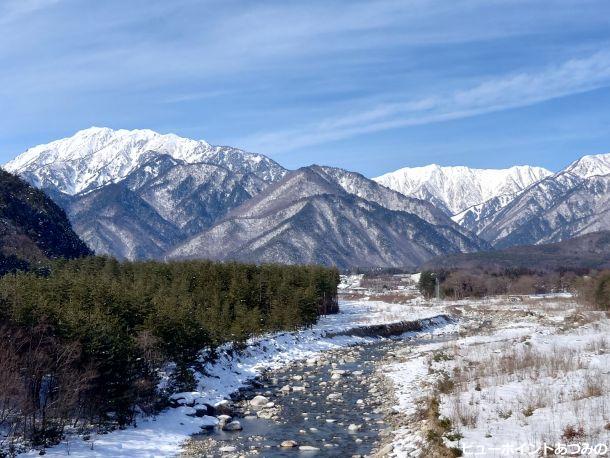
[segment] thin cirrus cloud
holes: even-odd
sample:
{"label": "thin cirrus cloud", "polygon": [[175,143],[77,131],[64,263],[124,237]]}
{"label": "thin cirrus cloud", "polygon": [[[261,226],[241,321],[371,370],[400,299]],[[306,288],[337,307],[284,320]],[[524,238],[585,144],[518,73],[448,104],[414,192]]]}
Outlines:
{"label": "thin cirrus cloud", "polygon": [[[295,166],[314,160],[349,166],[346,151],[387,150],[387,167],[403,165],[401,150],[415,156],[420,150],[437,149],[436,139],[446,136],[442,120],[464,118],[460,140],[473,152],[482,143],[481,132],[468,133],[468,117],[526,105],[598,87],[606,84],[608,55],[594,52],[607,49],[610,6],[602,0],[556,0],[533,2],[529,0],[376,0],[313,0],[306,2],[227,0],[143,0],[91,2],[72,0],[0,0],[0,24],[4,34],[0,44],[0,142],[0,162],[35,144],[46,142],[94,124],[121,128],[144,127],[272,154],[294,151],[281,159]],[[550,112],[549,122],[558,123],[578,116],[584,126],[579,133],[585,138],[589,130],[607,125],[603,105],[588,106],[583,101],[578,112]],[[509,128],[529,127],[530,135],[544,130],[543,121],[524,110]],[[497,145],[511,138],[498,123],[485,132]],[[587,151],[601,147],[604,135],[598,140],[574,141],[570,147]],[[373,158],[364,167],[378,166]],[[385,131],[384,135],[365,135]]]}
{"label": "thin cirrus cloud", "polygon": [[537,72],[517,73],[484,81],[473,87],[444,94],[438,94],[401,103],[382,103],[369,110],[354,112],[347,115],[329,118],[294,129],[259,134],[243,139],[239,142],[252,150],[282,152],[344,139],[364,134],[402,127],[422,125],[470,117],[493,112],[528,106],[553,99],[586,92],[605,87],[610,86],[610,52],[599,52],[582,59],[572,59],[557,65],[547,67]]}
{"label": "thin cirrus cloud", "polygon": [[4,0],[0,6],[0,24],[8,23],[27,15],[50,6],[57,3],[60,0]]}

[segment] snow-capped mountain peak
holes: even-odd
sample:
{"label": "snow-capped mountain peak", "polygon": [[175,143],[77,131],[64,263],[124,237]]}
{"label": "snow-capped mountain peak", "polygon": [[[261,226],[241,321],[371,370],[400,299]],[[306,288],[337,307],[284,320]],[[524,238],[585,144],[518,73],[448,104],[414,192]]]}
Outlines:
{"label": "snow-capped mountain peak", "polygon": [[589,178],[595,176],[601,176],[610,174],[610,153],[605,154],[591,155],[586,155],[569,165],[566,169],[566,171],[578,176],[581,178]]}
{"label": "snow-capped mountain peak", "polygon": [[451,215],[459,213],[470,207],[480,204],[490,199],[503,195],[513,195],[553,173],[543,168],[528,166],[516,166],[506,169],[477,169],[461,166],[455,166],[443,167],[435,164],[422,167],[403,168],[373,179],[383,185],[409,196],[426,200],[431,202]]}
{"label": "snow-capped mountain peak", "polygon": [[141,165],[156,156],[166,155],[186,163],[211,162],[237,172],[250,172],[260,174],[262,179],[269,180],[279,179],[286,172],[283,168],[267,157],[257,154],[248,153],[235,148],[214,146],[202,140],[196,140],[180,137],[174,134],[162,134],[146,129],[127,130],[123,129],[115,130],[108,128],[92,127],[78,132],[73,136],[31,148],[4,166],[6,170],[23,176],[39,188],[50,188],[66,194],[74,195],[92,190],[113,182],[120,181]]}

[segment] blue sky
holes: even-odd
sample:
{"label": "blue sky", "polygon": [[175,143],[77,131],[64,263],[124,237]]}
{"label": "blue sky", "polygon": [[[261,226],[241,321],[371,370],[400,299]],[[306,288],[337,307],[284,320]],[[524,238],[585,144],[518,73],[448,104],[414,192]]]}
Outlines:
{"label": "blue sky", "polygon": [[117,128],[150,128],[266,154],[289,168],[315,163],[339,166],[374,176],[400,167],[430,164],[500,167],[526,163],[558,170],[581,155],[610,152],[610,2],[603,0],[411,0],[347,1],[119,0],[0,0],[0,161],[5,162],[34,144],[44,143],[93,125]]}

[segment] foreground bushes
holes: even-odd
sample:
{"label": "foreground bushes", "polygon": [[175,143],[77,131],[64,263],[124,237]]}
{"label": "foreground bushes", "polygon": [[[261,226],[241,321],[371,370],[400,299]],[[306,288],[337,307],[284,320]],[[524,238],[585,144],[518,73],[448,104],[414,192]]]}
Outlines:
{"label": "foreground bushes", "polygon": [[213,349],[228,341],[242,343],[252,335],[271,331],[293,329],[314,324],[319,314],[336,311],[336,292],[339,276],[336,270],[313,266],[250,265],[193,261],[168,263],[149,262],[121,263],[109,258],[90,257],[77,260],[56,262],[48,272],[9,274],[0,279],[0,431],[7,431],[44,444],[58,438],[67,423],[125,424],[133,421],[136,411],[151,412],[158,408],[159,397],[157,391],[159,369],[170,360],[177,365],[171,383],[173,389],[188,389],[193,382],[191,368],[196,364],[200,349]]}

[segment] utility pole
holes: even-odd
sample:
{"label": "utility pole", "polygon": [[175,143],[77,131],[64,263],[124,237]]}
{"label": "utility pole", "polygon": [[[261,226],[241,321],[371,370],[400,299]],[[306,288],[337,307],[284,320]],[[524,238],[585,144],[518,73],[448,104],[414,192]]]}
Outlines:
{"label": "utility pole", "polygon": [[437,300],[440,300],[440,283],[438,278],[439,277],[435,275],[435,296]]}

